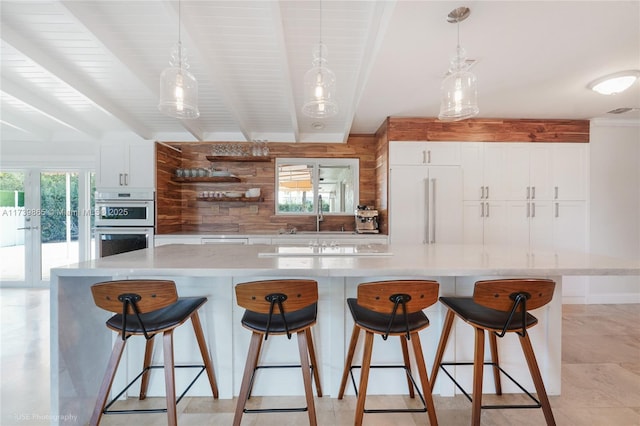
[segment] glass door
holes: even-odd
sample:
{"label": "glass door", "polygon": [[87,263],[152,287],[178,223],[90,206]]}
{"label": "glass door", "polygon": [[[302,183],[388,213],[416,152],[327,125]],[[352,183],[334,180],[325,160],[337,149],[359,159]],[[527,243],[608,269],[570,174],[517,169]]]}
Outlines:
{"label": "glass door", "polygon": [[22,170],[0,172],[0,257],[2,261],[0,265],[0,284],[5,285],[24,285],[31,280],[30,272],[27,267],[27,259],[32,256],[33,246],[32,238],[38,227],[32,216],[26,214],[33,211],[31,195],[29,189],[29,172]]}
{"label": "glass door", "polygon": [[0,171],[0,215],[2,230],[0,237],[0,255],[3,260],[0,270],[0,286],[48,286],[50,278],[50,269],[56,267],[92,258],[94,254],[91,231],[93,227],[93,194],[95,190],[95,174],[89,171],[46,171],[33,169],[21,171]]}

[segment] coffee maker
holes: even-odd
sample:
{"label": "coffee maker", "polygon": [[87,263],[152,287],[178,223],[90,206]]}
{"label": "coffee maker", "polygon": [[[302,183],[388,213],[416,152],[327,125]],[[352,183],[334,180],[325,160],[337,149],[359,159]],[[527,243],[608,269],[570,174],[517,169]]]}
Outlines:
{"label": "coffee maker", "polygon": [[357,233],[379,233],[378,224],[378,211],[368,206],[358,205],[355,211],[355,229]]}

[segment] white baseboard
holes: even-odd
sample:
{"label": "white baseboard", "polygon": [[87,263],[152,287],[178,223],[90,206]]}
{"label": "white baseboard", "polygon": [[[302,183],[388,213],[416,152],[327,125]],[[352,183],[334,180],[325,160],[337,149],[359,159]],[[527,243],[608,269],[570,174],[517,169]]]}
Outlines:
{"label": "white baseboard", "polygon": [[562,304],[586,304],[586,297],[584,296],[563,296],[562,299]]}
{"label": "white baseboard", "polygon": [[[634,293],[603,293],[588,295],[583,303],[590,304],[633,304],[640,303],[640,293]],[[563,300],[564,303],[564,297]]]}

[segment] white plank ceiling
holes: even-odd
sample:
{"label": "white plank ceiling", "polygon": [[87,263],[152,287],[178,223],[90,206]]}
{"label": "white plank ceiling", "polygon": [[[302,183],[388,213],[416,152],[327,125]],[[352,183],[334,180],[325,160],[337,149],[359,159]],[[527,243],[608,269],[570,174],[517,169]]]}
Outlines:
{"label": "white plank ceiling", "polygon": [[[110,1],[1,0],[0,105],[1,141],[4,145],[26,141],[98,141],[112,134],[129,134],[151,140],[170,140],[314,142],[344,142],[349,133],[373,133],[387,116],[438,116],[439,86],[456,45],[456,26],[446,22],[446,15],[457,6],[467,5],[472,15],[460,25],[461,44],[476,63],[472,70],[478,77],[480,118],[544,118],[581,119],[604,118],[634,122],[640,121],[640,83],[620,95],[606,97],[587,90],[587,83],[608,73],[640,68],[640,1],[471,1],[464,3],[445,1],[360,1],[338,0],[310,1],[245,1],[183,0],[181,4],[181,38],[200,89],[200,119],[180,121],[158,112],[159,74],[168,64],[171,50],[178,37],[178,2],[166,0]],[[320,9],[322,13],[322,38],[328,49],[328,66],[336,73],[339,115],[321,121],[302,115],[304,73],[311,67],[312,51],[320,36]],[[615,108],[631,108],[624,114],[607,113]]]}

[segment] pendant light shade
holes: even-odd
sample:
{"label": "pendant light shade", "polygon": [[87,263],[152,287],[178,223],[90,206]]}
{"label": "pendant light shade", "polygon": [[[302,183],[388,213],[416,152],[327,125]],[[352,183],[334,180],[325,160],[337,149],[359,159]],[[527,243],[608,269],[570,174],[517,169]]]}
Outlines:
{"label": "pendant light shade", "polygon": [[313,51],[313,67],[305,74],[304,83],[305,102],[302,109],[303,113],[309,117],[318,118],[326,118],[336,115],[338,111],[338,106],[334,99],[335,86],[336,80],[335,74],[326,66],[326,47],[320,42]]}
{"label": "pendant light shade", "polygon": [[468,70],[469,66],[466,61],[466,54],[464,49],[460,47],[459,40],[459,22],[467,18],[471,11],[465,7],[461,7],[450,12],[447,18],[448,22],[458,24],[458,43],[454,57],[451,59],[449,70],[441,85],[441,101],[440,112],[438,118],[443,121],[457,121],[467,119],[478,115],[479,111],[477,100],[477,83],[475,75]]}
{"label": "pendant light shade", "polygon": [[186,51],[182,46],[180,34],[181,16],[181,8],[179,3],[178,36],[178,41],[172,51],[171,57],[169,62],[170,66],[162,71],[160,78],[160,97],[158,107],[160,111],[169,116],[180,119],[195,119],[199,117],[198,100],[198,83],[192,73],[188,71],[189,65],[187,59]]}

